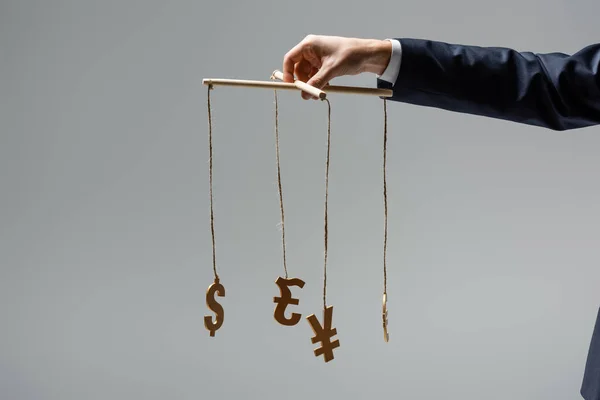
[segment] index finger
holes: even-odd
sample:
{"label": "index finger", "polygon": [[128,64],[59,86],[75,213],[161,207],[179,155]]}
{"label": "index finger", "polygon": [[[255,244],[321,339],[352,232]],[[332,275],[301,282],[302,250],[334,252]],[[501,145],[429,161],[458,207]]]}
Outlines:
{"label": "index finger", "polygon": [[302,50],[305,42],[300,42],[294,47],[289,51],[288,51],[284,57],[283,64],[283,78],[284,82],[293,83],[294,81],[294,71],[295,63],[299,62],[303,59]]}

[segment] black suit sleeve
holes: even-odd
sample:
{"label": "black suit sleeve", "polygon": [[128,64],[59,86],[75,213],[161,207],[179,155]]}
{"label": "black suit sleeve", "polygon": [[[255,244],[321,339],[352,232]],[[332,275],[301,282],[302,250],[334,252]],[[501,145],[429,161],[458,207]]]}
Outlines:
{"label": "black suit sleeve", "polygon": [[[497,47],[483,47],[459,45],[420,39],[405,39],[398,39],[402,47],[402,57],[399,75],[393,88],[394,94],[390,100],[501,119],[559,130],[566,130],[600,124],[600,43],[588,46],[573,55],[560,53],[538,54]],[[390,88],[392,84],[378,79],[378,88]]]}
{"label": "black suit sleeve", "polygon": [[585,368],[584,376],[581,388],[580,393],[585,400],[600,400],[600,309],[599,311],[591,341]]}

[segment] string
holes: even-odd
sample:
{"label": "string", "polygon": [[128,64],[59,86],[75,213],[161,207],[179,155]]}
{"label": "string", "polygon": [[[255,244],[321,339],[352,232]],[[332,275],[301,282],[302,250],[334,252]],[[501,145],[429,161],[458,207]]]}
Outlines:
{"label": "string", "polygon": [[327,103],[328,107],[328,121],[327,144],[326,169],[325,184],[325,200],[324,223],[324,273],[323,296],[324,309],[326,309],[326,299],[327,277],[327,266],[328,232],[328,217],[327,213],[328,201],[328,182],[329,176],[330,154],[331,121],[331,105],[328,99],[324,99]]}
{"label": "string", "polygon": [[384,283],[384,294],[387,294],[387,249],[388,227],[388,218],[387,195],[386,168],[387,156],[386,158],[387,148],[387,99],[383,98],[384,118],[384,127],[383,150],[383,186],[384,208],[384,250],[383,261]]}
{"label": "string", "polygon": [[208,85],[208,90],[207,103],[208,111],[209,133],[209,182],[210,190],[209,188],[210,198],[210,220],[211,224],[212,246],[212,253],[213,269],[215,277],[215,281],[219,279],[217,272],[216,265],[215,233],[214,228],[213,194],[213,156],[212,133],[212,126],[211,103],[210,93],[213,88],[212,85]]}
{"label": "string", "polygon": [[280,206],[281,220],[282,241],[283,255],[283,263],[285,274],[285,278],[288,279],[288,275],[286,257],[285,229],[284,220],[284,210],[282,190],[280,162],[279,143],[278,113],[278,99],[277,92],[275,89],[274,93],[275,101],[275,127],[276,149],[277,174],[278,184],[278,189]]}

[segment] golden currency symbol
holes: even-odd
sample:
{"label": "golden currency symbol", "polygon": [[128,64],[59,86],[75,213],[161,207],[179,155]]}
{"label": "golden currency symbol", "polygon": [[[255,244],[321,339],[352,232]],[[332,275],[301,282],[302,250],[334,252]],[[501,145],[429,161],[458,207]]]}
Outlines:
{"label": "golden currency symbol", "polygon": [[222,307],[215,299],[215,292],[221,297],[225,297],[225,290],[222,284],[220,284],[218,276],[216,277],[214,283],[210,285],[207,291],[206,296],[206,303],[209,309],[213,311],[216,315],[216,319],[214,323],[212,320],[212,316],[204,316],[204,324],[206,329],[210,331],[210,336],[213,337],[215,336],[215,332],[222,326],[224,318],[224,311]]}
{"label": "golden currency symbol", "polygon": [[279,277],[275,282],[280,289],[281,297],[274,297],[274,301],[277,305],[274,311],[274,317],[276,321],[285,326],[292,326],[297,324],[301,318],[301,314],[293,313],[289,319],[285,317],[285,310],[288,305],[298,305],[300,300],[293,298],[289,286],[297,286],[301,288],[305,285],[305,282],[298,278],[286,279]]}
{"label": "golden currency symbol", "polygon": [[388,324],[388,320],[387,315],[388,317],[387,306],[387,295],[385,292],[383,295],[382,304],[382,308],[383,326],[384,338],[385,342],[389,342],[389,336],[387,328]]}
{"label": "golden currency symbol", "polygon": [[337,330],[335,328],[331,329],[333,306],[329,306],[324,309],[324,322],[322,327],[314,314],[307,317],[315,336],[311,338],[313,344],[320,342],[322,343],[320,347],[314,350],[315,357],[316,356],[324,355],[324,362],[328,362],[334,359],[333,350],[341,346],[338,339],[331,342],[331,338],[337,334]]}

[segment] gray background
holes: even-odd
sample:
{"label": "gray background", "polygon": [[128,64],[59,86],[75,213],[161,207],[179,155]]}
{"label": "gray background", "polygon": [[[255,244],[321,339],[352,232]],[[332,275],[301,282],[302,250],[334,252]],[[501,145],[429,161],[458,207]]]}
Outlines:
{"label": "gray background", "polygon": [[[309,33],[376,38],[413,37],[539,52],[574,52],[597,40],[597,0],[420,1],[307,1],[300,3],[265,1],[0,1],[0,398],[4,399],[304,399],[308,398],[495,399],[577,399],[600,296],[600,190],[598,186],[600,127],[560,133],[517,124],[396,103],[389,103],[389,299],[391,342],[383,343],[380,325],[383,221],[381,158],[383,106],[377,98],[332,95],[333,118],[330,187],[329,303],[335,306],[334,319],[341,345],[329,365],[312,355],[311,330],[306,320],[294,328],[280,327],[272,318],[275,279],[282,273],[273,127],[273,92],[222,87],[214,90],[215,200],[218,268],[227,291],[225,324],[212,339],[204,328],[205,290],[212,281],[209,218],[206,91],[201,78],[267,79],[289,49]],[[290,274],[306,280],[296,312],[321,314],[326,105],[301,99],[297,92],[280,93],[281,146]],[[375,86],[374,75],[336,79],[335,83]]]}

